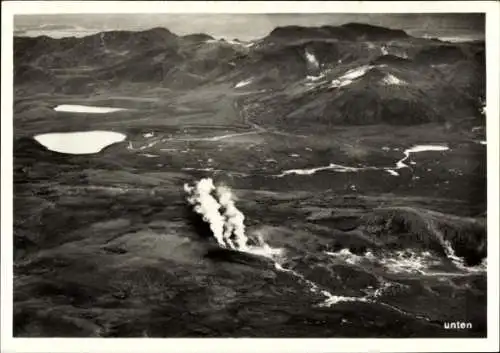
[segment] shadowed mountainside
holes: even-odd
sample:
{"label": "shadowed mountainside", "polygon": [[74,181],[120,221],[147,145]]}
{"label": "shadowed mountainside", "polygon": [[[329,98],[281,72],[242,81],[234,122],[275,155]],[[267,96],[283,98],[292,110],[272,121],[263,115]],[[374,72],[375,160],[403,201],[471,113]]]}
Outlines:
{"label": "shadowed mountainside", "polygon": [[161,27],[141,32],[116,31],[105,32],[81,38],[15,37],[15,85],[26,91],[37,91],[41,81],[47,92],[91,94],[100,88],[126,83],[150,83],[177,90],[185,90],[218,82],[245,85],[254,90],[266,90],[266,99],[259,101],[267,112],[260,119],[262,124],[277,125],[302,125],[307,121],[321,126],[371,124],[383,123],[408,125],[451,120],[479,114],[485,87],[484,42],[450,43],[432,39],[413,38],[402,31],[361,24],[351,23],[339,27],[327,26],[312,28],[293,26],[275,28],[267,37],[251,42],[216,40],[205,34],[178,36]]}

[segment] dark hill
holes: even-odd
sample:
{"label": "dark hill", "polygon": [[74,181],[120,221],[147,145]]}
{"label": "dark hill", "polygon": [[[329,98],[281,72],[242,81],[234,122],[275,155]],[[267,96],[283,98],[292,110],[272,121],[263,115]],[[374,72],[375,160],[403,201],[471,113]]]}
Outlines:
{"label": "dark hill", "polygon": [[282,83],[296,80],[304,77],[307,73],[307,63],[304,51],[302,47],[284,46],[286,47],[270,48],[240,59],[240,68],[237,73],[242,78],[255,77],[259,78],[271,79],[276,82]]}
{"label": "dark hill", "polygon": [[401,67],[379,66],[367,70],[365,74],[350,80],[344,80],[342,85],[336,86],[329,81],[298,93],[288,95],[278,94],[273,97],[266,97],[266,105],[270,111],[257,114],[260,123],[277,124],[281,126],[314,126],[323,127],[343,125],[387,124],[398,125],[412,125],[433,122],[443,122],[447,120],[475,115],[475,103],[471,97],[453,86],[453,82],[448,82],[443,74],[430,68],[418,71],[411,67]]}
{"label": "dark hill", "polygon": [[182,36],[182,39],[191,41],[196,42],[201,42],[209,40],[213,40],[215,39],[211,36],[207,34],[201,33],[197,33],[195,34],[191,34]]}
{"label": "dark hill", "polygon": [[72,37],[56,39],[45,36],[31,38],[27,37],[16,37],[14,43],[14,53],[17,63],[33,63],[46,68],[71,68],[84,65],[97,66],[121,60],[125,56],[154,49],[176,46],[177,36],[166,29],[160,28],[155,28],[150,30],[138,32],[126,31],[112,31],[99,33],[80,38]]}
{"label": "dark hill", "polygon": [[133,50],[148,49],[160,47],[164,47],[174,44],[178,37],[167,29],[163,28],[154,28],[152,29],[138,32],[128,31],[111,31],[99,33],[84,37],[82,41],[78,44],[80,48],[96,49],[101,48],[111,50],[125,50],[123,49]]}
{"label": "dark hill", "polygon": [[415,61],[422,63],[434,64],[447,63],[452,63],[461,60],[466,59],[466,56],[462,49],[457,46],[451,45],[440,45],[436,46],[431,46],[427,48],[422,49],[415,57]]}
{"label": "dark hill", "polygon": [[376,26],[358,23],[349,23],[338,27],[332,26],[311,27],[293,26],[278,27],[269,34],[269,38],[291,39],[306,38],[325,38],[350,41],[354,40],[371,40],[375,41],[380,40],[389,40],[407,38],[408,36],[403,30],[397,30]]}
{"label": "dark hill", "polygon": [[304,38],[313,39],[317,39],[321,38],[326,39],[351,40],[355,39],[351,32],[345,29],[331,26],[313,27],[291,26],[286,26],[282,27],[278,27],[271,31],[267,39],[290,39],[294,40]]}
{"label": "dark hill", "polygon": [[111,81],[122,80],[129,80],[133,82],[159,82],[163,80],[167,72],[181,62],[182,58],[177,52],[176,48],[169,48],[165,49],[151,49],[140,53],[134,56],[128,58],[114,65],[104,67],[98,71],[97,76],[100,80],[107,80]]}
{"label": "dark hill", "polygon": [[409,37],[407,33],[402,30],[398,30],[377,26],[359,23],[348,23],[341,26],[341,27],[346,29],[355,36],[359,39],[372,40],[384,40],[401,39]]}

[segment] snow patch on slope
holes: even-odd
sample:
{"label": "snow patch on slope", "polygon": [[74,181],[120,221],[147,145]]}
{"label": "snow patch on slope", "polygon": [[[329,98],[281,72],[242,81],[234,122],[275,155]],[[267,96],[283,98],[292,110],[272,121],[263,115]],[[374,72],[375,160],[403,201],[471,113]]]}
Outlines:
{"label": "snow patch on slope", "polygon": [[333,80],[331,83],[331,87],[342,87],[350,84],[355,80],[365,75],[368,71],[374,67],[375,66],[368,65],[364,65],[350,70],[345,73],[345,74],[338,78]]}
{"label": "snow patch on slope", "polygon": [[319,62],[313,53],[310,52],[306,49],[305,53],[306,59],[310,64],[316,68],[319,68]]}
{"label": "snow patch on slope", "polygon": [[251,77],[250,79],[244,80],[237,83],[234,87],[234,88],[238,88],[246,86],[252,82],[252,81]]}
{"label": "snow patch on slope", "polygon": [[407,82],[391,74],[387,74],[382,80],[382,83],[386,85],[406,85],[407,83]]}

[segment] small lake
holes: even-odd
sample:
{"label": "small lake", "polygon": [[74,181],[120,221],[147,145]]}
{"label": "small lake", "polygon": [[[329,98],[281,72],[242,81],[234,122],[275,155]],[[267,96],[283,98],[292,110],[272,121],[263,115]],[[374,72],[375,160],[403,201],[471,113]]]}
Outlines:
{"label": "small lake", "polygon": [[119,111],[123,111],[128,110],[124,108],[102,107],[93,106],[75,105],[59,105],[54,108],[55,111],[63,112],[86,113],[99,114],[110,113]]}
{"label": "small lake", "polygon": [[85,132],[46,133],[34,136],[34,139],[48,149],[55,152],[78,155],[83,154],[92,154],[97,153],[106,147],[118,142],[122,142],[126,139],[126,135],[117,132],[105,131],[87,131]]}

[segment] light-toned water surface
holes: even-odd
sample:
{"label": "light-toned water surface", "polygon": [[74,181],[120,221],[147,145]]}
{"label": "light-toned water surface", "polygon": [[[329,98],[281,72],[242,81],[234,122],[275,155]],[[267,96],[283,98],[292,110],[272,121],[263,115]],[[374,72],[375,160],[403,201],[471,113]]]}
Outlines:
{"label": "light-toned water surface", "polygon": [[105,107],[90,106],[78,105],[59,105],[54,108],[55,111],[65,112],[84,113],[101,114],[127,110],[127,109],[123,108]]}
{"label": "light-toned water surface", "polygon": [[126,139],[126,135],[117,132],[107,131],[88,131],[84,132],[49,133],[37,135],[33,138],[48,149],[55,152],[70,154],[92,154],[100,152],[101,150],[110,145],[122,141]]}

